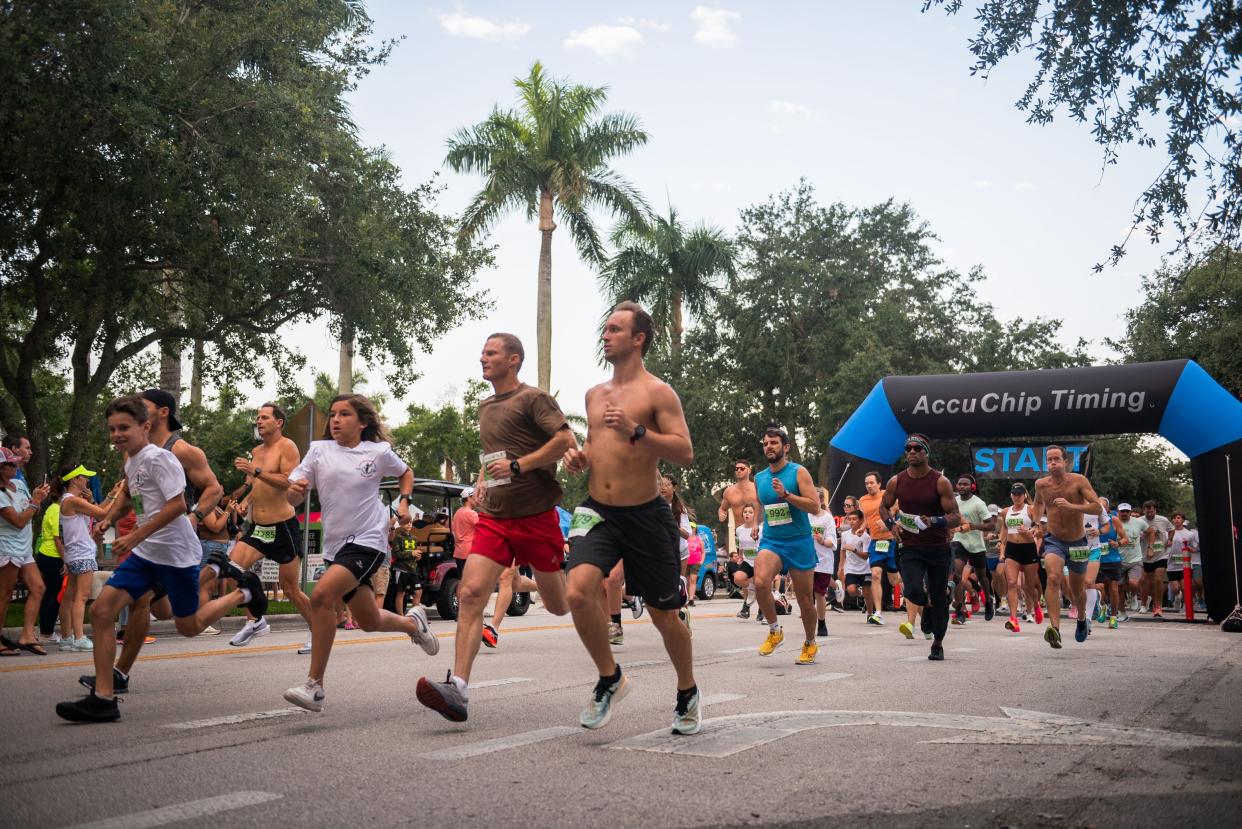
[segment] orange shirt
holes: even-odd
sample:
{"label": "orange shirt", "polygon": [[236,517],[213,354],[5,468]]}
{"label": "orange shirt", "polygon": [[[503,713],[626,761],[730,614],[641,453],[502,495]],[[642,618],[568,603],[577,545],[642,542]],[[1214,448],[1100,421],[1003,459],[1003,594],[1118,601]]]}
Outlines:
{"label": "orange shirt", "polygon": [[880,518],[879,510],[884,494],[883,490],[875,495],[864,495],[858,499],[859,507],[862,511],[864,516],[864,522],[868,532],[873,540],[888,540],[893,538],[892,533],[885,527]]}
{"label": "orange shirt", "polygon": [[457,509],[452,518],[451,527],[455,542],[454,551],[454,557],[458,559],[465,559],[471,551],[473,537],[478,520],[478,515],[476,511],[466,506],[462,506]]}

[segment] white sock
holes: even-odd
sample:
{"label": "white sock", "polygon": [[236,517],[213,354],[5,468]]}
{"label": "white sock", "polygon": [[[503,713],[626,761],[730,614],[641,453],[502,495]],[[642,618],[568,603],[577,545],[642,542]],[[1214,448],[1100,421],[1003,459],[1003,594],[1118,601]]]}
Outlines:
{"label": "white sock", "polygon": [[452,675],[450,680],[457,688],[467,700],[469,696],[469,687],[467,681],[456,675]]}
{"label": "white sock", "polygon": [[774,623],[769,625],[770,632],[775,633],[780,631],[781,629],[780,625]]}
{"label": "white sock", "polygon": [[1088,619],[1093,617],[1098,606],[1099,596],[1099,591],[1096,589],[1088,589],[1086,592],[1086,607]]}
{"label": "white sock", "polygon": [[252,601],[252,596],[251,591],[247,588],[242,587],[238,588],[243,597],[243,604],[248,603]]}
{"label": "white sock", "polygon": [[745,600],[746,603],[751,603],[756,600],[755,593],[753,585],[749,585],[747,589]]}
{"label": "white sock", "polygon": [[220,568],[218,564],[213,563],[206,565],[212,570],[218,578],[220,574]]}

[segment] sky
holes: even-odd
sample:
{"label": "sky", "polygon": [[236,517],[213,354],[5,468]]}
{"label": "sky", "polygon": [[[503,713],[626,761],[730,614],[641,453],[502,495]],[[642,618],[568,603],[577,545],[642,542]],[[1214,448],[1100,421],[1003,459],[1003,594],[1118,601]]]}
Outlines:
{"label": "sky", "polygon": [[[1124,334],[1124,312],[1140,301],[1140,275],[1154,271],[1172,240],[1154,246],[1137,233],[1120,265],[1095,275],[1091,270],[1129,230],[1134,202],[1164,163],[1162,151],[1127,147],[1116,165],[1105,168],[1088,126],[1061,118],[1048,127],[1030,126],[1015,105],[1034,69],[1026,57],[1010,59],[986,81],[970,74],[971,2],[956,16],[920,11],[922,0],[879,0],[871,3],[733,2],[720,6],[672,2],[434,3],[367,2],[377,39],[402,38],[386,65],[375,68],[348,100],[364,143],[385,146],[411,188],[439,172],[441,212],[458,213],[480,186],[478,176],[455,174],[443,165],[448,135],[516,102],[513,81],[539,59],[552,76],[609,88],[606,110],[636,114],[649,136],[648,144],[614,163],[661,212],[671,203],[684,219],[735,231],[739,210],[808,179],[821,202],[865,206],[892,199],[909,204],[940,238],[937,250],[947,265],[963,272],[980,265],[987,278],[977,287],[978,298],[994,305],[1001,320],[1063,319],[1063,343],[1085,338],[1097,363],[1113,356],[1102,340]],[[444,333],[434,352],[407,368],[422,375],[405,396],[386,404],[386,416],[399,424],[410,401],[433,406],[459,397],[467,379],[479,377],[478,356],[487,334],[504,329],[520,336],[530,353],[523,377],[535,383],[535,283],[540,237],[535,225],[516,213],[493,227],[496,265],[478,276],[477,286],[494,304],[487,316]],[[582,412],[584,391],[605,376],[594,357],[598,321],[605,307],[593,272],[578,259],[566,232],[556,232],[553,245],[553,391],[568,412]],[[338,348],[325,322],[292,327],[287,341],[310,358],[303,387],[315,370],[337,374]],[[384,372],[376,370],[362,391],[388,391]],[[276,385],[248,390],[256,404]]]}

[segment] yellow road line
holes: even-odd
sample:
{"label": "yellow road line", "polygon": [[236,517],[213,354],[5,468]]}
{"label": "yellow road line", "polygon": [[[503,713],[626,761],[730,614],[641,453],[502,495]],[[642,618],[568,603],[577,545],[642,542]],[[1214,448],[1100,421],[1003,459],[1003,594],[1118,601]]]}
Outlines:
{"label": "yellow road line", "polygon": [[[284,645],[254,646],[232,649],[144,655],[138,657],[137,662],[173,660],[207,657],[234,656],[249,653],[275,652],[296,650],[303,645],[296,642]],[[93,659],[49,663],[45,662],[0,667],[0,674],[77,667],[94,667]],[[402,641],[409,640],[404,634],[356,639],[336,639],[334,647]],[[573,629],[573,623],[505,629],[506,638],[515,634]],[[731,618],[733,614],[708,614],[698,613],[692,619]],[[627,626],[651,624],[649,619],[625,622]],[[454,638],[455,632],[448,631],[436,634],[439,639]],[[15,659],[24,657],[11,657]]]}

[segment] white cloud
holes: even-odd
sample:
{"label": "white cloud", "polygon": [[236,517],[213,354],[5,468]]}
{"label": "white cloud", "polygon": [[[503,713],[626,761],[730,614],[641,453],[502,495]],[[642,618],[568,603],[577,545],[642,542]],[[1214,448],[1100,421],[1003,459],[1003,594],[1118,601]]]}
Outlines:
{"label": "white cloud", "polygon": [[642,18],[636,18],[629,16],[618,18],[618,22],[622,25],[662,32],[668,31],[672,28],[669,24],[661,23],[658,21]]}
{"label": "white cloud", "polygon": [[974,186],[978,189],[989,189],[991,186],[991,181],[984,179],[974,180]]}
{"label": "white cloud", "polygon": [[732,27],[741,17],[740,13],[728,9],[697,6],[691,13],[690,17],[697,27],[693,37],[694,41],[702,45],[717,48],[730,48],[738,42],[738,34]]}
{"label": "white cloud", "polygon": [[524,22],[507,22],[501,23],[482,17],[457,13],[437,15],[442,28],[451,35],[491,41],[511,41],[520,39],[532,30],[532,26]]}
{"label": "white cloud", "polygon": [[598,56],[605,59],[612,59],[631,56],[635,47],[643,43],[644,37],[635,27],[624,25],[616,26],[605,24],[597,24],[584,30],[571,32],[563,44],[567,49],[584,48],[593,52]]}
{"label": "white cloud", "polygon": [[769,105],[769,112],[777,114],[784,114],[808,117],[813,115],[813,110],[806,106],[793,102],[773,99]]}
{"label": "white cloud", "polygon": [[1028,180],[1019,180],[1013,186],[1016,191],[1034,191],[1038,189],[1038,186],[1034,183]]}

